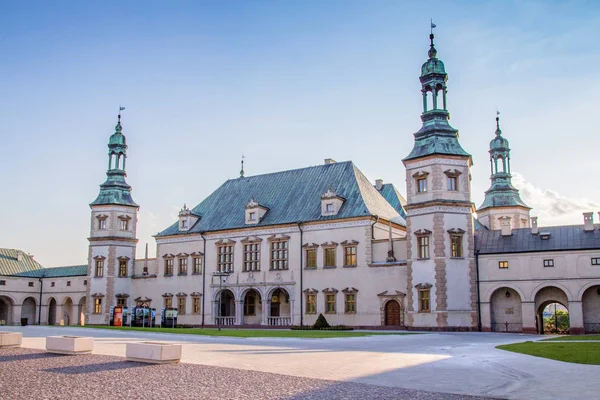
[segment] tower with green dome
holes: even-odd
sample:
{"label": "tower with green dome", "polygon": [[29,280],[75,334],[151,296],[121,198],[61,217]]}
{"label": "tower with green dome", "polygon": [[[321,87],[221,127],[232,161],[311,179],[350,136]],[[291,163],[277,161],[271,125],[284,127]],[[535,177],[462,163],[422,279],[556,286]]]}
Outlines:
{"label": "tower with green dome", "polygon": [[489,229],[496,230],[501,229],[501,224],[500,217],[507,221],[509,217],[512,228],[525,228],[529,227],[530,215],[531,208],[526,205],[520,197],[519,192],[512,184],[512,180],[510,160],[510,148],[508,140],[502,136],[502,132],[499,126],[499,115],[496,118],[496,126],[495,137],[490,143],[490,150],[491,186],[485,193],[485,198],[483,203],[477,210],[478,220]]}
{"label": "tower with green dome", "polygon": [[100,191],[96,199],[90,204],[91,212],[91,225],[89,241],[88,266],[87,307],[86,320],[88,324],[109,324],[109,311],[120,300],[121,305],[128,305],[128,298],[121,295],[130,291],[131,279],[135,272],[134,268],[137,240],[136,233],[139,207],[132,199],[131,188],[126,181],[126,173],[127,141],[122,132],[121,117],[119,113],[114,133],[110,136],[108,146],[108,167],[106,180],[100,187]]}

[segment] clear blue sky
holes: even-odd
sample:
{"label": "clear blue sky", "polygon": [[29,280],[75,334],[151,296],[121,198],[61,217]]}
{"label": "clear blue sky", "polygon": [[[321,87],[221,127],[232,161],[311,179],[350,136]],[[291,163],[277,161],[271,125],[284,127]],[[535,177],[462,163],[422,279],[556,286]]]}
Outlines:
{"label": "clear blue sky", "polygon": [[318,164],[325,158],[354,161],[372,181],[380,177],[405,191],[403,159],[412,148],[413,134],[420,128],[421,98],[418,76],[428,50],[429,18],[436,22],[436,46],[449,74],[448,104],[463,147],[473,155],[473,201],[479,206],[489,185],[488,142],[493,138],[496,107],[501,110],[502,128],[512,147],[512,166],[524,196],[543,225],[582,222],[581,211],[600,211],[599,131],[594,119],[600,105],[600,51],[597,44],[600,22],[599,1],[429,1],[318,1],[58,1],[3,1],[0,5],[0,92],[1,178],[0,247],[24,249],[47,266],[86,263],[90,207],[106,174],[108,138],[114,127],[119,104],[127,107],[122,122],[129,143],[128,176],[135,201],[141,205],[138,256],[142,256],[145,242],[153,243],[151,236],[172,223],[183,203],[194,206],[226,180],[238,176],[241,153],[246,155],[246,174],[251,175]]}

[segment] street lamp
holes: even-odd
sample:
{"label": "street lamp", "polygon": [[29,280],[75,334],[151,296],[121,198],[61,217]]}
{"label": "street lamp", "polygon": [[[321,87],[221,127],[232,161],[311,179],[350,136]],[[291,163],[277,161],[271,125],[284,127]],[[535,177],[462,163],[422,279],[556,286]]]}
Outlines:
{"label": "street lamp", "polygon": [[218,308],[218,312],[217,323],[218,331],[221,331],[221,314],[222,308],[221,310],[222,292],[222,277],[227,277],[231,275],[231,271],[227,270],[225,271],[218,271],[213,273],[213,276],[219,277],[219,293]]}

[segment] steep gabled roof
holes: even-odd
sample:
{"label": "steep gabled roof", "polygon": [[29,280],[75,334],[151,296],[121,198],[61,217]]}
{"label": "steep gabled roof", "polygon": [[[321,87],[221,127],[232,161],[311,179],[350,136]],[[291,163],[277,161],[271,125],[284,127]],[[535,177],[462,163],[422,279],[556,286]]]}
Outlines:
{"label": "steep gabled roof", "polygon": [[[25,272],[39,270],[43,268],[43,266],[33,259],[33,257],[20,250],[14,249],[6,249],[0,248],[0,275],[12,275]],[[18,253],[21,253],[21,261],[18,260]]]}
{"label": "steep gabled roof", "polygon": [[[321,221],[375,215],[404,225],[405,221],[398,212],[373,186],[357,167],[352,162],[349,161],[297,169],[228,180],[202,202],[192,209],[193,213],[200,216],[200,220],[186,232],[179,232],[179,224],[175,223],[161,232],[156,236],[205,232],[248,227],[245,223],[245,206],[251,198],[269,210],[256,226],[264,226],[313,221]],[[321,195],[331,189],[345,200],[336,216],[321,216]]]}
{"label": "steep gabled roof", "polygon": [[393,184],[383,184],[379,192],[387,201],[402,217],[402,218],[406,219],[406,213],[403,206],[407,204],[405,199]]}
{"label": "steep gabled roof", "polygon": [[88,265],[77,265],[75,266],[70,266],[56,267],[46,268],[14,274],[14,276],[24,277],[47,278],[71,277],[76,276],[87,276],[88,272]]}

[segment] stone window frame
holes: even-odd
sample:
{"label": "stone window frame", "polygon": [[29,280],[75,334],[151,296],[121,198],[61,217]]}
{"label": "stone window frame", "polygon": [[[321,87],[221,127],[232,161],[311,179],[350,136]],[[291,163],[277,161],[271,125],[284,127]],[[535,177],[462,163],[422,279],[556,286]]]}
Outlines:
{"label": "stone window frame", "polygon": [[86,278],[83,282],[83,285],[86,286],[87,286],[87,282],[88,283]]}
{"label": "stone window frame", "polygon": [[599,266],[600,264],[600,257],[592,257],[591,260],[591,265],[595,266]]}
{"label": "stone window frame", "polygon": [[[429,172],[423,171],[419,171],[412,175],[414,179],[415,185],[415,194],[423,194],[428,192],[428,185],[427,183]],[[421,187],[420,182],[424,182],[423,187]]]}
{"label": "stone window frame", "polygon": [[505,260],[501,260],[503,261],[498,261],[498,268],[501,269],[508,269],[509,267],[509,261]]}
{"label": "stone window frame", "polygon": [[151,298],[143,297],[139,296],[141,297],[137,297],[134,301],[136,302],[136,307],[142,307],[151,308],[151,304],[152,300]]}
{"label": "stone window frame", "polygon": [[[459,176],[463,173],[457,169],[453,170],[449,169],[445,171],[444,172],[444,173],[447,177],[447,185],[446,187],[447,191],[458,192],[459,190]],[[454,187],[452,190],[451,186],[453,186]],[[451,181],[454,183],[451,185]]]}
{"label": "stone window frame", "polygon": [[[304,269],[311,269],[309,270],[317,269],[318,265],[318,249],[319,245],[315,243],[307,243],[302,246],[303,247],[304,255]],[[309,251],[312,252],[314,251],[314,266],[309,266]]]}
{"label": "stone window frame", "polygon": [[[326,288],[321,291],[324,293],[325,299],[325,314],[337,314],[337,296],[338,290],[334,288]],[[330,302],[330,296],[333,296],[333,302]],[[328,306],[333,305],[332,309]]]}
{"label": "stone window frame", "polygon": [[[323,269],[332,269],[337,268],[337,249],[338,243],[331,241],[332,242],[327,242],[320,244],[323,249]],[[329,249],[329,251],[333,250],[333,265],[327,265],[327,254]]]}
{"label": "stone window frame", "polygon": [[106,220],[108,219],[108,215],[104,214],[100,214],[96,216],[96,218],[98,221],[98,230],[106,230]]}
{"label": "stone window frame", "polygon": [[94,305],[92,314],[102,314],[102,299],[106,296],[103,294],[99,293],[95,293],[90,296],[93,298],[93,305]]}
{"label": "stone window frame", "polygon": [[188,262],[189,254],[185,253],[178,253],[176,257],[177,257],[178,261],[178,276],[187,276],[188,274]]}
{"label": "stone window frame", "polygon": [[173,276],[174,270],[174,263],[175,255],[168,253],[164,255],[163,254],[164,264],[164,275],[165,277],[169,277]]}
{"label": "stone window frame", "polygon": [[543,266],[544,268],[553,267],[555,266],[554,259],[543,259]]}
{"label": "stone window frame", "polygon": [[450,239],[450,257],[455,258],[464,259],[464,238],[465,230],[458,228],[454,228],[447,231],[449,235]]}
{"label": "stone window frame", "polygon": [[[358,266],[358,252],[357,250],[359,242],[354,240],[350,241],[346,240],[340,243],[343,249],[343,256],[344,268],[353,268]],[[354,251],[354,254],[349,254],[354,256],[354,263],[348,263],[348,251]]]}
{"label": "stone window frame", "polygon": [[168,308],[173,308],[172,300],[174,296],[172,293],[165,293],[162,295],[163,299],[163,304],[165,309]]}
{"label": "stone window frame", "polygon": [[[118,262],[118,266],[117,270],[119,279],[120,278],[124,278],[128,277],[129,268],[128,267],[130,257],[121,256],[117,258]],[[122,265],[124,262],[124,274],[120,273],[122,272]]]}
{"label": "stone window frame", "polygon": [[[305,302],[306,307],[305,310],[305,314],[317,314],[318,296],[318,290],[311,288],[304,290],[305,296]],[[311,297],[314,301],[314,310],[310,311],[310,307],[309,306]]]}
{"label": "stone window frame", "polygon": [[51,283],[51,287],[55,287],[55,283],[57,282],[52,281]]}
{"label": "stone window frame", "polygon": [[420,229],[414,232],[414,233],[417,238],[416,245],[417,243],[417,260],[425,260],[430,259],[431,251],[431,236],[432,232],[426,229]]}
{"label": "stone window frame", "polygon": [[71,281],[67,281],[66,284],[67,287],[70,287],[71,285]]}
{"label": "stone window frame", "polygon": [[[118,293],[115,295],[116,301],[116,306],[127,307],[128,300],[129,296],[129,294],[123,293]],[[119,304],[120,302],[124,304]]]}
{"label": "stone window frame", "polygon": [[34,287],[34,282],[28,282],[28,287]]}
{"label": "stone window frame", "polygon": [[[242,272],[255,272],[260,271],[261,253],[261,244],[263,239],[258,237],[247,237],[241,240],[243,252],[242,268]],[[254,259],[249,260],[246,258],[250,255],[251,258],[254,257]]]}
{"label": "stone window frame", "polygon": [[200,275],[204,272],[202,271],[204,260],[203,261],[204,255],[202,252],[194,252],[189,255],[192,257],[192,274],[190,275]]}
{"label": "stone window frame", "polygon": [[0,280],[0,286],[5,286],[6,284],[6,280]]}
{"label": "stone window frame", "polygon": [[215,242],[217,249],[217,255],[216,259],[217,265],[217,272],[224,272],[226,271],[231,273],[234,271],[234,267],[235,241],[229,239],[225,241],[221,240]]}
{"label": "stone window frame", "polygon": [[127,215],[119,215],[118,218],[120,222],[119,227],[121,231],[129,231],[130,229],[129,222],[132,218],[131,216]]}
{"label": "stone window frame", "polygon": [[[415,286],[417,290],[417,294],[418,312],[421,313],[431,313],[431,289],[433,285],[429,283],[421,283]],[[428,302],[425,305],[424,301]]]}
{"label": "stone window frame", "polygon": [[[348,287],[342,290],[344,294],[344,313],[347,314],[356,314],[357,312],[357,297],[358,289],[357,289],[353,287]],[[353,305],[352,310],[349,310],[349,305],[351,304]],[[352,301],[349,300],[349,296],[352,296]]]}
{"label": "stone window frame", "polygon": [[100,278],[104,277],[104,262],[107,258],[103,256],[95,256],[94,259],[95,260],[94,277]]}
{"label": "stone window frame", "polygon": [[176,294],[177,300],[177,305],[178,315],[186,315],[187,313],[187,293],[181,292],[180,292]]}
{"label": "stone window frame", "polygon": [[[267,239],[269,243],[269,271],[276,271],[289,270],[289,247],[290,237],[285,235],[280,235],[278,238],[275,234]],[[284,263],[281,268],[278,263]],[[278,257],[274,257],[274,253],[276,253]]]}
{"label": "stone window frame", "polygon": [[189,295],[192,299],[192,310],[191,314],[194,315],[200,315],[201,313],[201,299],[202,293],[198,292],[193,292]]}

